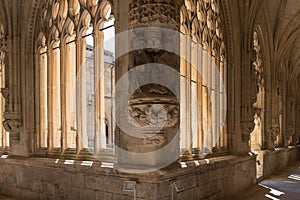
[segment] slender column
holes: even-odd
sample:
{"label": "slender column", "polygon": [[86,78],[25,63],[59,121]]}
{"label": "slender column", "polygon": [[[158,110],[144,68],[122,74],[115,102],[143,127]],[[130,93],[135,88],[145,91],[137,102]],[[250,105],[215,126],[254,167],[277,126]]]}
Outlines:
{"label": "slender column", "polygon": [[208,94],[209,96],[207,85],[207,76],[208,78],[207,71],[207,64],[208,54],[206,50],[203,50],[202,55],[203,53],[202,60],[202,72],[204,79],[202,79],[202,84],[204,87],[202,91],[202,99],[203,105],[202,109],[203,119],[203,152],[204,150],[206,154],[207,153],[206,150],[209,146],[208,141],[209,141],[208,136],[209,136],[208,131],[209,133],[208,126]]}
{"label": "slender column", "polygon": [[[180,82],[180,91],[182,95],[180,97],[181,112],[180,119],[181,120],[180,123],[180,146],[182,151],[184,149],[183,155],[185,156],[189,156],[189,151],[186,151],[186,148],[188,148],[187,137],[186,135],[188,134],[187,124],[187,120],[184,120],[187,118],[187,114],[186,109],[188,106],[186,96],[187,96],[186,91],[187,93],[187,81],[185,77],[186,77],[186,70],[187,66],[186,65],[187,63],[185,59],[183,58],[181,58],[180,63],[180,75],[181,73]],[[187,57],[186,53],[187,53],[186,49],[188,45],[185,45],[189,43],[188,42],[186,37],[183,37],[182,40],[183,40],[180,49],[182,53],[180,53],[186,56],[184,57]]]}
{"label": "slender column", "polygon": [[[188,59],[187,60],[185,63],[186,68],[185,70],[186,74],[186,78],[185,83],[186,84],[185,89],[186,90],[185,92],[186,104],[185,111],[182,111],[186,113],[185,115],[186,115],[184,120],[186,124],[186,137],[187,149],[187,153],[190,155],[192,155],[192,114],[191,105],[192,101],[191,96],[191,79],[192,67],[191,62],[193,58],[192,59],[191,45],[186,45],[186,55]],[[193,42],[189,41],[188,42],[187,44],[191,44]]]}
{"label": "slender column", "polygon": [[[0,88],[5,88],[5,70],[5,66],[4,61],[5,63],[5,52],[1,50],[0,51]],[[2,151],[5,150],[6,146],[6,132],[1,122],[0,127],[0,146],[2,147]],[[0,122],[4,121],[3,120],[3,116],[2,113],[4,112],[5,108],[5,100],[1,95],[0,98],[0,114],[1,112],[0,118]]]}
{"label": "slender column", "polygon": [[47,98],[49,101],[47,105],[48,113],[48,130],[47,141],[48,151],[51,152],[53,148],[53,109],[53,102],[52,97],[53,93],[52,88],[52,75],[53,77],[52,70],[53,72],[52,65],[53,60],[52,58],[53,50],[49,48],[47,50],[47,66],[49,66],[47,69],[47,75],[48,73],[47,80]]}
{"label": "slender column", "polygon": [[197,97],[198,115],[198,122],[197,120],[198,126],[198,146],[200,151],[204,150],[203,149],[203,123],[202,125],[203,118],[203,114],[202,110],[203,106],[202,93],[203,93],[202,80],[203,82],[202,73],[202,68],[203,50],[202,46],[198,45],[197,44],[198,51],[197,49],[198,54],[197,65],[198,69],[197,67]]}
{"label": "slender column", "polygon": [[36,135],[35,136],[35,146],[34,148],[36,153],[40,148],[41,144],[40,138],[41,136],[41,132],[40,113],[40,74],[40,64],[41,60],[40,57],[40,53],[39,49],[38,49],[34,56],[35,60],[35,82],[36,80],[35,89],[35,103],[36,101],[35,107],[36,105],[35,114],[36,118],[35,123],[36,123],[35,128]]}
{"label": "slender column", "polygon": [[71,43],[67,45],[67,54],[68,62],[66,66],[68,67],[67,69],[67,73],[69,80],[69,85],[67,85],[67,90],[68,88],[67,94],[69,94],[67,101],[67,103],[69,102],[70,103],[69,114],[70,115],[68,118],[69,124],[68,128],[70,131],[70,135],[68,135],[68,148],[76,149],[76,145],[77,124],[76,94],[77,93],[76,88],[76,59],[75,61],[76,54],[75,43]]}
{"label": "slender column", "polygon": [[39,126],[38,134],[39,148],[47,147],[47,56],[48,55],[44,54],[43,55],[39,55],[37,56],[38,62],[37,68],[38,76],[37,80],[39,84],[37,84],[39,88],[35,91],[39,91],[38,96],[39,94],[39,99],[38,97],[39,103],[38,101],[39,105],[38,112],[39,110],[39,118],[38,122]]}
{"label": "slender column", "polygon": [[104,106],[105,106],[104,84],[104,50],[103,43],[104,37],[103,33],[95,29],[94,34],[94,55],[98,56],[94,56],[95,76],[95,82],[94,80],[95,88],[95,113],[96,117],[95,130],[95,153],[97,153],[102,149],[106,148],[105,122],[105,110]]}
{"label": "slender column", "polygon": [[77,36],[76,41],[76,66],[77,88],[77,104],[78,116],[77,120],[78,124],[77,143],[77,149],[78,153],[84,148],[88,148],[88,139],[87,126],[86,128],[87,123],[86,104],[87,106],[86,97],[86,45],[86,41],[80,37]]}
{"label": "slender column", "polygon": [[60,101],[61,107],[61,139],[60,137],[62,152],[64,152],[67,148],[67,138],[69,134],[69,130],[68,127],[69,123],[68,119],[69,111],[68,109],[71,102],[67,102],[67,97],[68,99],[69,94],[67,94],[67,85],[69,84],[67,78],[68,68],[67,57],[67,53],[65,41],[65,40],[64,36],[63,38],[60,42],[60,77],[56,77],[61,79],[60,80],[60,91],[61,103]]}
{"label": "slender column", "polygon": [[61,90],[60,86],[61,78],[61,74],[60,67],[61,69],[60,62],[60,49],[54,49],[52,53],[52,60],[51,64],[52,70],[52,85],[51,83],[52,91],[52,107],[53,113],[52,117],[53,123],[52,129],[53,133],[53,147],[57,149],[62,148],[61,139],[61,133],[62,129],[61,122]]}
{"label": "slender column", "polygon": [[61,103],[62,121],[62,135],[61,141],[64,153],[74,153],[76,145],[75,143],[76,139],[76,123],[73,122],[76,120],[76,110],[74,110],[76,102],[75,99],[76,99],[75,86],[76,88],[75,77],[75,62],[74,43],[66,44],[62,44],[61,47],[61,87],[61,95],[62,99]]}

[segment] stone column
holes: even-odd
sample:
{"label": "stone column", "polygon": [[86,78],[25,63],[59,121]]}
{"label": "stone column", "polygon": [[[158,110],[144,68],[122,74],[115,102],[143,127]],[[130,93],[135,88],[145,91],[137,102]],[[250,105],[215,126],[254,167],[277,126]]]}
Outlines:
{"label": "stone column", "polygon": [[[130,4],[129,19],[129,41],[128,67],[126,73],[116,81],[116,95],[117,125],[116,144],[117,166],[121,169],[155,170],[166,166],[176,161],[179,157],[179,107],[180,95],[179,56],[175,53],[179,53],[179,6],[177,1],[163,0],[135,0]],[[116,71],[122,70],[116,66]]]}
{"label": "stone column", "polygon": [[78,129],[76,141],[77,145],[77,153],[78,153],[84,149],[86,149],[83,151],[87,152],[88,144],[87,130],[86,123],[87,125],[86,104],[87,106],[86,99],[86,43],[85,39],[82,39],[81,36],[77,36],[76,39],[76,66],[77,82],[76,87],[77,87],[76,91],[77,99],[76,104],[77,102],[77,108],[78,112],[77,123]]}
{"label": "stone column", "polygon": [[[2,41],[0,40],[0,88],[5,88],[5,57],[4,44],[1,43]],[[9,145],[7,142],[7,136],[6,131],[1,124],[0,129],[1,127],[0,132],[1,141],[2,151],[8,150],[5,148]],[[4,98],[2,97],[0,97],[0,103],[1,109],[0,107],[1,112],[4,112],[6,103]],[[1,114],[0,116],[0,120],[2,123],[3,119],[3,115]]]}
{"label": "stone column", "polygon": [[94,47],[95,45],[94,52],[95,56],[94,59],[95,73],[94,71],[95,77],[94,81],[95,87],[95,108],[96,122],[95,131],[96,129],[95,138],[95,153],[99,153],[100,151],[106,147],[105,128],[105,105],[104,100],[105,102],[104,93],[104,51],[103,46],[104,34],[95,28],[94,29]]}
{"label": "stone column", "polygon": [[23,137],[22,142],[20,136],[23,126],[21,111],[20,90],[20,82],[19,61],[18,57],[19,53],[19,39],[13,36],[4,36],[4,32],[0,31],[0,50],[6,54],[3,61],[5,63],[9,66],[6,77],[5,86],[1,87],[1,92],[5,100],[5,104],[3,118],[3,126],[6,131],[10,133],[10,150],[11,154],[27,155],[28,151],[25,145],[26,138]]}
{"label": "stone column", "polygon": [[[52,126],[50,130],[52,131],[52,137],[49,139],[53,141],[52,142],[54,152],[52,153],[60,153],[61,151],[61,142],[62,144],[61,137],[61,98],[60,81],[61,77],[60,64],[61,60],[60,59],[60,49],[56,49],[51,51],[51,82],[50,86],[51,90],[51,97],[50,102],[52,110],[49,112],[52,112]],[[58,43],[56,39],[56,44],[57,46],[53,46],[53,48],[58,47]],[[51,126],[51,121],[49,121],[49,125]]]}

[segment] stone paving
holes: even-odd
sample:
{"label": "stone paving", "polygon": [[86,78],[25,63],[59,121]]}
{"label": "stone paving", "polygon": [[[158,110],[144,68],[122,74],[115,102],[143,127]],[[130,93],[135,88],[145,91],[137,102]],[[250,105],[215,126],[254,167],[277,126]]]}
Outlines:
{"label": "stone paving", "polygon": [[4,195],[0,195],[0,200],[15,200],[15,199],[3,196]]}
{"label": "stone paving", "polygon": [[235,200],[292,200],[300,200],[300,163],[298,163],[289,167],[282,172],[277,173],[262,181],[249,190],[245,191],[236,197]]}

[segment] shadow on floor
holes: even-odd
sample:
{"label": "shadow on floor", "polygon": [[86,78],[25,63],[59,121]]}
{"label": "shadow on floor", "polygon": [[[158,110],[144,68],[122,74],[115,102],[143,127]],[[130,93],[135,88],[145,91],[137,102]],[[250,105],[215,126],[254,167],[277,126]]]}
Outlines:
{"label": "shadow on floor", "polygon": [[289,167],[284,171],[277,174],[273,175],[266,179],[262,181],[250,189],[243,192],[234,198],[236,200],[300,200],[300,163]]}

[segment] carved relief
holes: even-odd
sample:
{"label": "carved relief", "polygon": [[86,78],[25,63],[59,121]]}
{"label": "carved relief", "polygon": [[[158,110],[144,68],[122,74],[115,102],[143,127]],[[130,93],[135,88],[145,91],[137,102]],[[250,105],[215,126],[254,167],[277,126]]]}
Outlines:
{"label": "carved relief", "polygon": [[5,54],[4,51],[0,50],[0,73],[4,72],[3,71],[4,65]]}
{"label": "carved relief", "polygon": [[257,96],[260,91],[261,93],[264,89],[264,75],[262,63],[263,62],[261,54],[261,49],[257,32],[255,31],[253,35],[253,50],[249,55],[250,58],[252,62],[252,64],[249,77],[250,79],[250,92],[249,97],[246,101],[244,110],[245,114],[242,119],[241,127],[242,133],[242,138],[244,142],[248,142],[250,138],[250,134],[251,134],[255,127],[254,118],[255,114],[259,114],[256,116],[260,117],[259,113],[261,109],[259,103],[257,102],[258,100]]}
{"label": "carved relief", "polygon": [[11,144],[18,144],[20,140],[20,129],[22,128],[23,124],[21,118],[21,117],[18,113],[12,112],[9,111],[9,96],[10,98],[9,89],[7,88],[2,88],[1,90],[2,96],[3,96],[5,100],[5,104],[4,119],[6,119],[2,122],[5,130],[10,133],[10,138]]}
{"label": "carved relief", "polygon": [[132,152],[143,152],[148,151],[152,152],[157,150],[164,146],[165,145],[167,141],[166,134],[165,132],[158,132],[160,133],[156,133],[151,136],[146,137],[142,138],[142,142],[134,145],[129,145],[126,149]]}
{"label": "carved relief", "polygon": [[259,45],[259,39],[256,31],[254,32],[253,41],[253,46],[255,53],[255,59],[252,64],[253,66],[253,70],[256,77],[257,81],[256,81],[259,87],[264,87],[263,66],[262,68],[262,64],[261,51],[260,43]]}
{"label": "carved relief", "polygon": [[[3,125],[6,131],[11,133],[14,134],[15,137],[15,141],[17,141],[16,137],[17,138],[21,137],[19,135],[20,129],[22,126],[22,120],[18,118],[20,117],[15,118],[17,117],[12,117],[12,119],[6,119],[3,123]],[[4,114],[6,115],[10,114],[8,113]]]}
{"label": "carved relief", "polygon": [[134,0],[130,5],[129,18],[130,24],[130,28],[147,27],[152,27],[150,26],[157,27],[166,27],[178,29],[179,27],[179,17],[177,14],[177,5],[176,1],[170,0]]}
{"label": "carved relief", "polygon": [[250,139],[250,135],[253,130],[254,130],[255,126],[255,125],[254,121],[246,121],[241,123],[242,136],[242,140],[245,142],[249,141]]}
{"label": "carved relief", "polygon": [[0,22],[0,69],[1,67],[0,71],[2,71],[3,65],[4,67],[5,55],[6,51],[8,51],[7,46],[7,38],[6,38],[3,25]]}
{"label": "carved relief", "polygon": [[140,127],[165,128],[174,127],[178,122],[179,124],[179,106],[177,105],[163,104],[139,104],[135,105],[131,105],[129,108],[129,112],[130,120],[135,126]]}

